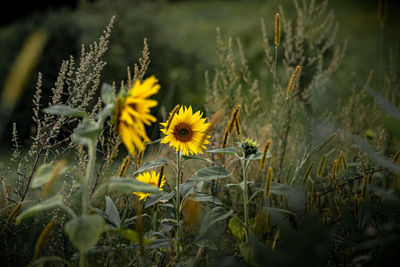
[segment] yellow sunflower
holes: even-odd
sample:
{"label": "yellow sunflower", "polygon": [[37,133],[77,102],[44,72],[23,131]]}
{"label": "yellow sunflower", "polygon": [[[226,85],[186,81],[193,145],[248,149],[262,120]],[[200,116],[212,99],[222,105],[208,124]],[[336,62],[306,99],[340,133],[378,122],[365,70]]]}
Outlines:
{"label": "yellow sunflower", "polygon": [[150,108],[157,106],[157,101],[152,99],[147,99],[151,96],[157,93],[160,89],[160,85],[156,83],[159,81],[153,76],[152,76],[142,81],[137,80],[126,96],[121,97],[117,99],[114,111],[114,115],[116,120],[117,129],[122,138],[122,140],[129,153],[133,155],[135,154],[135,147],[141,151],[145,151],[145,146],[144,142],[151,142],[147,135],[144,124],[149,125],[157,120],[154,116],[150,114]]}
{"label": "yellow sunflower", "polygon": [[[169,145],[175,148],[176,152],[180,151],[185,155],[203,153],[202,149],[206,149],[205,145],[210,142],[206,139],[210,137],[210,136],[206,134],[206,131],[210,124],[211,123],[205,123],[206,118],[202,118],[202,113],[198,110],[194,115],[190,105],[189,108],[183,107],[180,108],[179,112],[176,113],[171,122],[168,129],[166,128],[160,130],[166,135],[161,141],[161,143],[169,143]],[[162,126],[167,127],[167,123],[161,123]]]}
{"label": "yellow sunflower", "polygon": [[[145,172],[140,174],[135,178],[139,181],[144,183],[154,185],[152,186],[158,187],[161,192],[163,187],[166,181],[164,176],[163,174],[160,180],[160,173],[157,173],[156,175],[155,171],[150,172]],[[140,200],[144,199],[148,196],[152,194],[151,193],[135,192],[133,193],[141,198],[138,199]]]}

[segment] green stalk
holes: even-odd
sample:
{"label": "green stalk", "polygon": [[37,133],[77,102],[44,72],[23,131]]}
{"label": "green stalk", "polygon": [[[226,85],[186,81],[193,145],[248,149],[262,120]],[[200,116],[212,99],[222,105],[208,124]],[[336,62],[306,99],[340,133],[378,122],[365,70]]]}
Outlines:
{"label": "green stalk", "polygon": [[247,178],[248,180],[247,173],[248,161],[247,159],[243,159],[242,161],[243,181],[244,184],[242,185],[244,186],[243,191],[243,195],[244,215],[244,220],[245,230],[246,242],[250,241],[249,240],[249,206],[248,195]]}
{"label": "green stalk", "polygon": [[181,170],[181,155],[179,151],[177,154],[177,162],[176,189],[176,201],[175,205],[177,225],[176,234],[176,240],[177,238],[176,245],[176,253],[178,260],[180,255],[179,248],[179,239],[180,219],[180,190]]}
{"label": "green stalk", "polygon": [[[90,181],[94,178],[95,170],[96,154],[97,138],[96,140],[89,143],[88,148],[88,161],[86,171],[86,175],[82,182],[82,216],[86,215],[88,212],[89,201],[88,194],[88,188]],[[80,256],[80,266],[83,267],[89,266],[89,262],[88,260],[87,253],[82,253],[81,251]]]}

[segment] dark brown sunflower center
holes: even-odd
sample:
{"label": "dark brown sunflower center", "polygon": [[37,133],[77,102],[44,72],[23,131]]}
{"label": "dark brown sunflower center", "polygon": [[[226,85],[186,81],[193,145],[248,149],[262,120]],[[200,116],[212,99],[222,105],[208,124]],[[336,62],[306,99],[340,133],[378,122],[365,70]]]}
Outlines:
{"label": "dark brown sunflower center", "polygon": [[193,132],[191,126],[185,123],[181,123],[177,125],[176,125],[173,133],[175,138],[179,141],[182,142],[186,142],[190,141],[193,135]]}

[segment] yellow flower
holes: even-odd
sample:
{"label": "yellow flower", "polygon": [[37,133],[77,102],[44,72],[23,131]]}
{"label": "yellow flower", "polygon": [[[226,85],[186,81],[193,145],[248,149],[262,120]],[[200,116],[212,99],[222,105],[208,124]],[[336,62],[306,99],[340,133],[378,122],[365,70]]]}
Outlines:
{"label": "yellow flower", "polygon": [[[161,192],[163,187],[166,181],[164,176],[163,174],[160,180],[160,173],[157,173],[156,175],[155,171],[150,172],[145,172],[140,174],[135,178],[139,181],[144,183],[154,185],[152,186],[158,187]],[[134,194],[140,197],[139,200],[145,199],[145,198],[151,194],[152,193],[134,192]]]}
{"label": "yellow flower", "polygon": [[[177,153],[179,151],[185,155],[203,153],[202,149],[206,149],[205,144],[208,144],[210,142],[205,138],[209,138],[210,136],[206,134],[206,131],[210,124],[211,123],[205,123],[206,118],[202,118],[202,113],[198,110],[194,115],[190,105],[189,108],[181,107],[179,111],[173,118],[170,124],[168,129],[160,129],[166,135],[161,141],[161,143],[169,143],[169,145],[175,148]],[[167,127],[167,123],[161,123],[162,126]]]}
{"label": "yellow flower", "polygon": [[147,99],[158,92],[160,88],[160,84],[157,84],[158,80],[153,76],[152,76],[142,81],[137,80],[127,95],[117,99],[114,111],[116,121],[117,129],[122,138],[122,140],[129,153],[133,155],[135,154],[135,147],[141,151],[145,151],[145,146],[144,142],[151,142],[147,135],[144,124],[149,125],[157,120],[154,116],[150,114],[150,108],[157,106],[157,100]]}

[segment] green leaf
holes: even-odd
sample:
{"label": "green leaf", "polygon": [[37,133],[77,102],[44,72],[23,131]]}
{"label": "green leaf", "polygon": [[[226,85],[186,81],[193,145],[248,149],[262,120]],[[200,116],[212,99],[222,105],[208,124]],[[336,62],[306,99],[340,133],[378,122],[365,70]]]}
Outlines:
{"label": "green leaf", "polygon": [[[30,187],[33,188],[37,188],[43,185],[48,182],[51,177],[51,175],[56,165],[56,164],[51,165],[45,164],[43,164],[38,168],[33,177],[32,180]],[[58,174],[59,175],[63,174],[68,168],[66,166],[62,168]]]}
{"label": "green leaf", "polygon": [[194,159],[198,160],[202,160],[207,162],[212,163],[214,164],[215,162],[211,160],[204,158],[196,156],[191,155],[185,156],[187,155],[183,155],[182,158],[186,160]]}
{"label": "green leaf", "polygon": [[50,198],[46,200],[23,211],[16,219],[16,223],[19,224],[22,220],[30,217],[40,212],[53,208],[58,207],[62,205],[62,197],[61,195],[57,195],[55,196]]}
{"label": "green leaf", "polygon": [[245,235],[245,227],[243,223],[238,217],[234,216],[229,221],[229,228],[232,233],[234,236],[236,238],[241,241],[244,241]]}
{"label": "green leaf", "polygon": [[209,202],[213,203],[217,205],[222,205],[221,201],[218,199],[212,196],[198,193],[197,192],[194,196],[190,196],[189,198],[195,201],[200,202]]}
{"label": "green leaf", "polygon": [[[257,154],[252,154],[246,159],[251,160],[258,160],[262,158],[263,152],[258,151],[258,152],[255,153]],[[270,158],[271,157],[271,153],[269,151],[266,156],[266,158]]]}
{"label": "green leaf", "polygon": [[232,215],[233,211],[231,209],[228,213],[223,207],[217,206],[208,212],[205,216],[201,224],[200,231],[200,235],[202,235],[206,234],[207,230],[218,222],[226,219]]}
{"label": "green leaf", "polygon": [[213,166],[211,167],[207,167],[199,170],[188,180],[208,181],[212,180],[217,179],[228,177],[230,176],[230,173],[223,167],[217,166]]}
{"label": "green leaf", "polygon": [[[140,241],[139,234],[135,231],[128,228],[122,228],[117,231],[122,237],[138,244],[140,244]],[[143,243],[143,245],[147,245],[152,243],[153,239],[147,239],[143,237],[142,239]]]}
{"label": "green leaf", "polygon": [[92,248],[95,246],[99,239],[102,232],[103,232],[104,222],[103,218],[99,215],[95,214],[85,215],[75,218],[67,222],[65,226],[65,231],[70,239],[73,245],[82,253],[88,252]]}
{"label": "green leaf", "polygon": [[249,265],[257,266],[256,253],[255,248],[249,243],[241,243],[239,247],[240,252],[243,257],[247,263],[251,264]]}
{"label": "green leaf", "polygon": [[105,195],[106,204],[106,208],[105,213],[110,221],[118,228],[119,228],[121,223],[121,219],[118,211],[112,199],[106,196]]}
{"label": "green leaf", "polygon": [[123,193],[131,193],[135,192],[150,193],[163,193],[158,188],[150,184],[148,184],[141,182],[134,178],[112,178],[110,182],[110,189],[119,191]]}
{"label": "green leaf", "polygon": [[212,241],[208,239],[202,238],[198,239],[197,238],[194,242],[198,247],[202,248],[206,247],[214,250],[218,250],[218,248],[216,244]]}
{"label": "green leaf", "polygon": [[230,147],[226,148],[223,148],[207,150],[206,152],[211,153],[216,153],[220,154],[218,153],[228,154],[237,155],[237,148],[235,147]]}
{"label": "green leaf", "polygon": [[71,140],[76,143],[79,144],[84,145],[88,145],[96,139],[99,135],[102,132],[103,128],[97,125],[93,120],[89,119],[84,119],[78,126],[75,130],[73,134],[71,136]]}
{"label": "green leaf", "polygon": [[114,91],[113,86],[107,83],[103,83],[101,89],[101,98],[104,104],[110,104],[112,101],[114,97]]}
{"label": "green leaf", "polygon": [[160,158],[155,160],[147,162],[140,167],[135,173],[139,173],[149,169],[152,169],[160,166],[167,165],[168,165],[168,163],[164,158]]}
{"label": "green leaf", "polygon": [[108,117],[109,116],[111,116],[114,109],[114,105],[112,102],[111,104],[107,104],[102,110],[102,111],[97,114],[96,117],[98,119],[104,119]]}
{"label": "green leaf", "polygon": [[185,197],[186,196],[190,194],[194,194],[196,192],[201,192],[203,187],[204,182],[203,181],[187,180],[186,182],[180,185],[180,194]]}
{"label": "green leaf", "polygon": [[174,191],[167,194],[159,194],[153,195],[153,194],[147,197],[145,201],[145,208],[152,206],[157,203],[160,202],[166,202],[170,200],[175,194],[175,192]]}
{"label": "green leaf", "polygon": [[377,105],[388,115],[394,118],[398,121],[400,121],[400,111],[396,106],[391,103],[386,99],[381,96],[373,89],[368,85],[366,84],[364,88],[366,92],[370,94],[374,99]]}
{"label": "green leaf", "polygon": [[44,112],[47,113],[51,114],[64,116],[71,117],[87,118],[89,117],[87,113],[87,112],[70,107],[66,105],[60,104],[61,105],[57,105],[50,107],[44,109]]}

